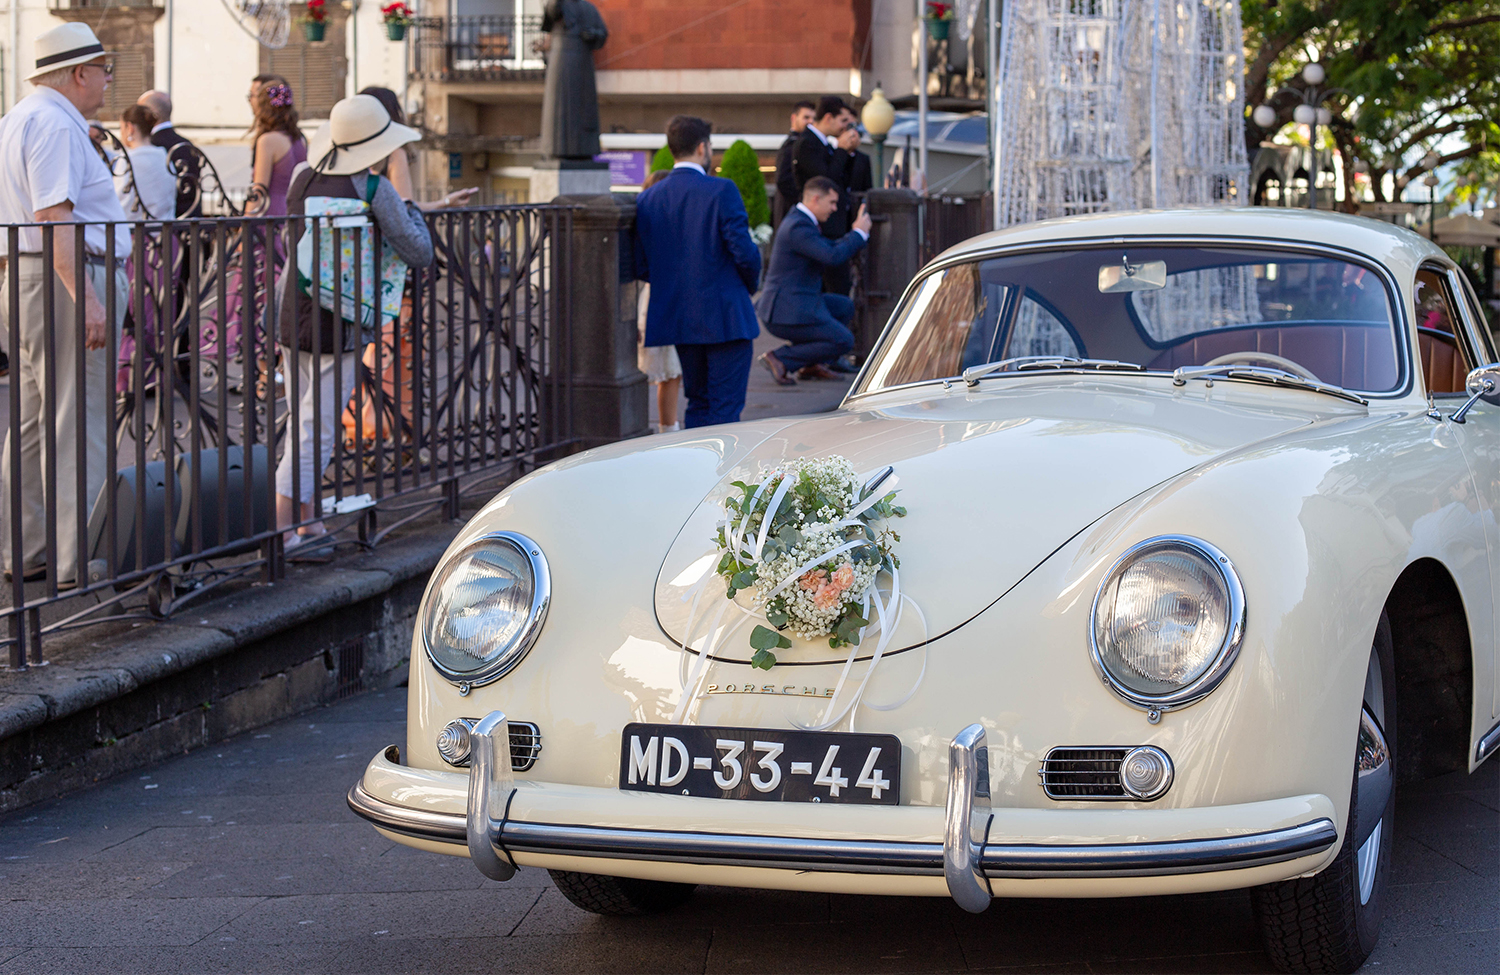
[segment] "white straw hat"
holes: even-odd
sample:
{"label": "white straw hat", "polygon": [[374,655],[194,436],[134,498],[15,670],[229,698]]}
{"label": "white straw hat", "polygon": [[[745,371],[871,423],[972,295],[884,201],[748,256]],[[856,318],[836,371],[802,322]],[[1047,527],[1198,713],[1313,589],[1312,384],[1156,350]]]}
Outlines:
{"label": "white straw hat", "polygon": [[35,46],[36,61],[34,71],[26,77],[28,81],[54,70],[85,63],[110,52],[106,52],[94,32],[87,24],[80,22],[63,23],[36,37]]}
{"label": "white straw hat", "polygon": [[402,145],[420,140],[421,134],[414,129],[394,122],[378,99],[370,95],[357,95],[338,102],[331,110],[329,119],[309,139],[308,163],[318,172],[331,175],[353,175],[376,164]]}

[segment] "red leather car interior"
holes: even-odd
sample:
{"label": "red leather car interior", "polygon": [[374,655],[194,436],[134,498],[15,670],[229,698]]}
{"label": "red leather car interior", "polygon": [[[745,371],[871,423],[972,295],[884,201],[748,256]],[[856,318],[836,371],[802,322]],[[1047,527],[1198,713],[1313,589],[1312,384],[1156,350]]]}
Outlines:
{"label": "red leather car interior", "polygon": [[[1232,328],[1197,334],[1163,351],[1147,367],[1153,370],[1172,370],[1182,366],[1201,365],[1230,352],[1255,351],[1277,355],[1301,364],[1323,381],[1356,390],[1384,391],[1394,387],[1397,379],[1396,357],[1392,348],[1392,333],[1388,326],[1323,324],[1271,327]],[[1424,364],[1428,361],[1424,347]]]}

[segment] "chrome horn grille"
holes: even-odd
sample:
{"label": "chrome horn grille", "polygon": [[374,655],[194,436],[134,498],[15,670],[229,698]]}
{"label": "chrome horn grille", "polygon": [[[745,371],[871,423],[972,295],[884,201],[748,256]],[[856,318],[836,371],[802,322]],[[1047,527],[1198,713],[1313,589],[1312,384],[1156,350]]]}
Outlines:
{"label": "chrome horn grille", "polygon": [[1039,774],[1044,792],[1049,798],[1061,800],[1125,800],[1129,798],[1121,782],[1120,767],[1129,747],[1058,746],[1051,749],[1042,762]]}

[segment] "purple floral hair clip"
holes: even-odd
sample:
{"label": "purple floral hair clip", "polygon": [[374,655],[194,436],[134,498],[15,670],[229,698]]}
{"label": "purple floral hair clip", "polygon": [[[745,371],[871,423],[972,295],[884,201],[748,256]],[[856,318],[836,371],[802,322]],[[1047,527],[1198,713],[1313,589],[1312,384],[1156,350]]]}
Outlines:
{"label": "purple floral hair clip", "polygon": [[291,107],[294,103],[292,91],[288,85],[280,83],[269,85],[265,90],[270,105],[276,107]]}

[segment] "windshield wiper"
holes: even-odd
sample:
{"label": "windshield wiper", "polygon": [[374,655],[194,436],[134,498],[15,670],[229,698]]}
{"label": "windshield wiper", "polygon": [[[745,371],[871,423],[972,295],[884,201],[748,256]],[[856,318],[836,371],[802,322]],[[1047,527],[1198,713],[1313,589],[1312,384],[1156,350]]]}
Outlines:
{"label": "windshield wiper", "polygon": [[1198,378],[1210,379],[1214,378],[1237,379],[1308,390],[1341,398],[1367,406],[1368,400],[1341,387],[1271,367],[1248,365],[1226,364],[1214,366],[1180,367],[1173,371],[1173,383],[1178,386],[1185,385],[1188,380]]}
{"label": "windshield wiper", "polygon": [[1069,356],[1025,356],[1011,358],[974,366],[964,369],[961,378],[968,387],[976,386],[980,379],[997,372],[1008,371],[1029,371],[1045,369],[1074,370],[1144,371],[1144,367],[1138,364],[1114,360],[1088,359]]}

